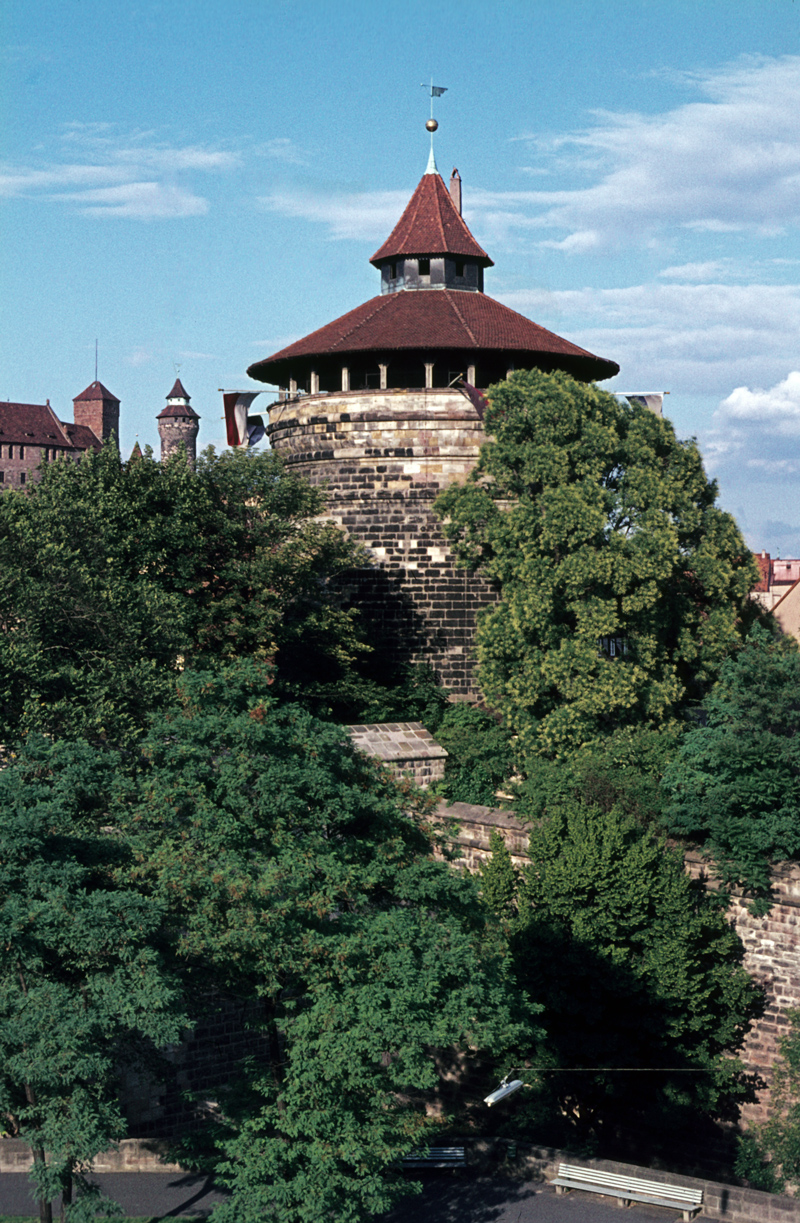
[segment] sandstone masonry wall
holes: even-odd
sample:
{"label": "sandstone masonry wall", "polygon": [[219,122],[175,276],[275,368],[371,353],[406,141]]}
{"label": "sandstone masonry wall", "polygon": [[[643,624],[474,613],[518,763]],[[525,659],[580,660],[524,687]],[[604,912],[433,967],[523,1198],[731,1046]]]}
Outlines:
{"label": "sandstone masonry wall", "polygon": [[271,444],[284,458],[288,468],[317,485],[327,485],[328,503],[326,515],[368,548],[373,566],[354,575],[354,598],[371,627],[374,639],[393,661],[430,661],[445,686],[464,698],[476,695],[472,660],[476,614],[496,599],[484,579],[456,567],[431,506],[439,493],[453,482],[463,482],[475,465],[485,432],[474,406],[461,391],[449,389],[340,392],[302,396],[271,406],[267,431]]}
{"label": "sandstone masonry wall", "polygon": [[[752,916],[743,897],[734,896],[729,909],[729,917],[745,948],[744,966],[765,991],[765,1008],[763,1016],[757,1020],[747,1038],[741,1057],[748,1069],[758,1073],[767,1085],[756,1103],[745,1107],[742,1116],[746,1124],[766,1120],[769,1107],[769,1087],[781,1037],[789,1031],[788,1009],[800,1007],[800,864],[780,864],[773,870],[773,889],[776,900],[769,913],[762,917]],[[527,831],[510,811],[458,803],[453,805],[441,804],[435,818],[442,823],[456,822],[455,842],[461,850],[463,866],[474,872],[489,856],[489,838],[492,831],[499,831],[504,838],[515,863],[520,866],[527,863]],[[715,887],[709,864],[698,853],[688,852],[685,856],[686,869],[694,878],[705,877],[708,887]]]}

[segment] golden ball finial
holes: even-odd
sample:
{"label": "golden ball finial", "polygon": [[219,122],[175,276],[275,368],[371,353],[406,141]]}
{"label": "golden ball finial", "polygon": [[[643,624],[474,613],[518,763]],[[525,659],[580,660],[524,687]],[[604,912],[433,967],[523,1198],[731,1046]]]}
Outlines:
{"label": "golden ball finial", "polygon": [[435,132],[438,128],[438,123],[435,119],[431,118],[426,123],[426,129],[431,133]]}

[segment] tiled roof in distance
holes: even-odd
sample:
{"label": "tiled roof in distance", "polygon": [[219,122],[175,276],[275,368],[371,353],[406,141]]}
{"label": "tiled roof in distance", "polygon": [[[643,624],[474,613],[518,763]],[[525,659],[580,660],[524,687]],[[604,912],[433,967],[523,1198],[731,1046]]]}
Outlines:
{"label": "tiled roof in distance", "polygon": [[67,435],[72,445],[78,449],[85,450],[91,449],[100,450],[102,447],[102,442],[93,432],[88,426],[75,424],[66,422],[61,426]]}
{"label": "tiled roof in distance", "polygon": [[172,388],[167,397],[168,399],[179,398],[183,398],[189,401],[190,397],[183,386],[179,378],[177,378]]}
{"label": "tiled roof in distance", "polygon": [[535,358],[536,354],[567,358],[564,368],[577,361],[590,378],[609,378],[620,370],[615,362],[598,357],[542,327],[484,294],[444,289],[424,292],[404,291],[376,297],[268,358],[249,367],[248,376],[263,381],[272,381],[286,371],[293,359],[369,351],[386,352],[410,349],[419,351],[449,349],[516,353]]}
{"label": "tiled roof in distance", "polygon": [[96,401],[102,399],[109,400],[118,404],[121,402],[100,382],[96,380],[91,385],[74,398],[73,402],[88,401]]}
{"label": "tiled roof in distance", "polygon": [[370,260],[373,265],[398,257],[454,255],[476,261],[486,268],[494,263],[475,240],[455,206],[443,181],[438,173],[424,174],[401,217],[388,238]]}
{"label": "tiled roof in distance", "polygon": [[66,447],[69,443],[62,426],[49,405],[41,405],[5,402],[0,402],[0,444],[13,444]]}

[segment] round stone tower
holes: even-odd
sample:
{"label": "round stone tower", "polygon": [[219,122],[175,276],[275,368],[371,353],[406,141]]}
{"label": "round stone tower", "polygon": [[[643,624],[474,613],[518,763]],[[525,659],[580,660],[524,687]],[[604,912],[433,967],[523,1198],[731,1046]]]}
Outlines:
{"label": "round stone tower", "polygon": [[480,577],[456,568],[431,506],[438,493],[454,481],[463,481],[474,466],[483,440],[483,397],[478,389],[506,377],[515,368],[563,369],[583,381],[611,377],[619,367],[564,340],[485,295],[482,276],[492,261],[475,240],[460,214],[461,179],[454,170],[448,192],[431,155],[427,170],[394,230],[370,261],[381,272],[381,295],[248,369],[250,377],[281,387],[279,400],[269,407],[268,439],[293,471],[315,484],[327,483],[328,515],[371,551],[374,566],[357,575],[355,600],[371,625],[373,639],[392,661],[428,661],[455,695],[475,697],[472,656],[476,615],[495,595]]}
{"label": "round stone tower", "polygon": [[157,417],[159,434],[161,442],[161,461],[165,462],[183,446],[190,466],[194,466],[196,459],[196,441],[199,429],[200,416],[190,407],[190,398],[178,378],[167,398],[167,405]]}

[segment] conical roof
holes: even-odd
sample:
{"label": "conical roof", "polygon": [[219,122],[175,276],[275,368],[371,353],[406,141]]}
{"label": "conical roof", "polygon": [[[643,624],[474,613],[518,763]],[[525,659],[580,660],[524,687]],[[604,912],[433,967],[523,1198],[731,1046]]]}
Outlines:
{"label": "conical roof", "polygon": [[[482,284],[469,288],[451,284],[417,285],[413,283],[388,290],[307,336],[248,368],[250,378],[282,386],[303,381],[309,373],[339,362],[348,366],[350,357],[358,356],[363,364],[369,354],[384,363],[394,353],[402,355],[407,370],[415,352],[426,362],[460,354],[461,358],[485,356],[496,379],[507,367],[561,369],[584,381],[608,379],[619,372],[618,363],[597,356],[542,327],[484,294]],[[455,256],[486,267],[494,264],[470,233],[435,167],[424,175],[391,235],[370,260],[377,267],[399,257]]]}
{"label": "conical roof", "polygon": [[313,358],[369,352],[442,351],[508,353],[519,367],[540,364],[543,358],[548,366],[563,369],[581,380],[607,379],[620,371],[616,362],[600,358],[537,324],[482,293],[444,289],[436,292],[403,292],[378,296],[266,359],[250,366],[247,372],[252,379],[277,383]]}
{"label": "conical roof", "polygon": [[179,379],[176,379],[174,386],[167,396],[167,405],[155,419],[159,420],[172,417],[200,419],[199,415],[191,408],[189,401],[189,396]]}
{"label": "conical roof", "polygon": [[73,398],[73,402],[107,400],[118,404],[121,402],[100,382],[96,380],[77,396]]}
{"label": "conical roof", "polygon": [[172,399],[181,398],[189,402],[190,397],[183,386],[179,378],[177,377],[172,389],[167,396],[168,399]]}
{"label": "conical roof", "polygon": [[376,266],[385,261],[401,257],[450,255],[470,259],[485,267],[493,266],[493,261],[475,240],[457,209],[438,171],[424,175],[392,233],[369,261]]}

